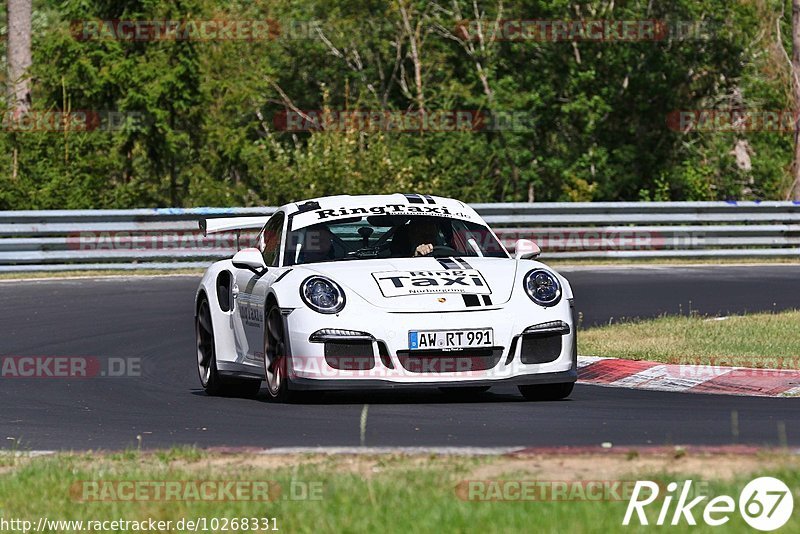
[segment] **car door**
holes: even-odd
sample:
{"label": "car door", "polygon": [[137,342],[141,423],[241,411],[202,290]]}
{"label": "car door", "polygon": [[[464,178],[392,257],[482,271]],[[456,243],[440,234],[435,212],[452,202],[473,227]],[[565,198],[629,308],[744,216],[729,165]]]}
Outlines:
{"label": "car door", "polygon": [[270,218],[258,236],[256,246],[261,252],[268,270],[258,274],[245,269],[237,270],[236,279],[233,291],[240,323],[235,330],[237,351],[244,360],[260,367],[263,361],[264,341],[265,302],[267,290],[279,275],[278,271],[285,219],[283,212],[278,212]]}

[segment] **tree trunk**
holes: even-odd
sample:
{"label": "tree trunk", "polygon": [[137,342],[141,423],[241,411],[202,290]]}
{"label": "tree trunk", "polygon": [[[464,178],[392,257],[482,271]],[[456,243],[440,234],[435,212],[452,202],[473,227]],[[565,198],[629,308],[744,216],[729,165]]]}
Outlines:
{"label": "tree trunk", "polygon": [[8,39],[7,55],[8,75],[8,101],[9,107],[18,113],[24,113],[28,111],[31,103],[30,88],[30,82],[28,76],[28,70],[32,64],[31,47],[31,34],[32,0],[8,0],[7,5]]}
{"label": "tree trunk", "polygon": [[796,201],[800,201],[800,78],[800,0],[792,0],[792,79],[794,106],[794,116],[795,122],[794,141],[795,145],[793,167],[793,180],[791,189],[789,193],[789,198]]}
{"label": "tree trunk", "polygon": [[416,88],[416,97],[418,110],[423,114],[425,110],[425,106],[423,90],[422,71],[422,66],[419,47],[421,43],[420,34],[420,24],[418,23],[412,28],[409,14],[405,5],[401,2],[399,6],[403,21],[404,28],[407,34],[409,41],[412,61],[414,69],[414,80]]}

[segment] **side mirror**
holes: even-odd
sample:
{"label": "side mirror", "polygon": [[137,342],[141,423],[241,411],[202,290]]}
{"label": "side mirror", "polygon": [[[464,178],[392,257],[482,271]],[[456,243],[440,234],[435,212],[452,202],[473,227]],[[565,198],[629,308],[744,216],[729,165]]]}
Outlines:
{"label": "side mirror", "polygon": [[260,251],[255,248],[246,248],[239,251],[233,256],[232,261],[233,266],[240,269],[247,269],[256,274],[260,274],[267,269]]}
{"label": "side mirror", "polygon": [[515,259],[533,259],[538,257],[541,253],[541,249],[534,241],[526,239],[520,239],[515,242],[514,250],[515,248]]}

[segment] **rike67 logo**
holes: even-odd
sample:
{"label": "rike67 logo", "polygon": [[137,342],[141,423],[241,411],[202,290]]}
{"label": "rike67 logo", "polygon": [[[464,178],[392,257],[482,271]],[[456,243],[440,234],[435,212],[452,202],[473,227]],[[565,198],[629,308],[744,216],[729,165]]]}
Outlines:
{"label": "rike67 logo", "polygon": [[[709,497],[704,495],[691,498],[693,492],[692,480],[685,481],[680,491],[678,482],[672,482],[667,485],[655,525],[678,525],[684,522],[689,525],[697,525],[695,514],[699,514],[705,524],[714,527],[726,524],[737,509],[745,522],[753,528],[762,531],[774,531],[787,523],[793,513],[793,496],[789,488],[780,480],[770,477],[760,477],[748,483],[739,494],[738,503],[730,496],[722,495],[712,498],[702,506],[698,506]],[[626,526],[632,524],[648,525],[649,521],[644,509],[659,499],[660,487],[655,481],[636,481],[622,524]]]}

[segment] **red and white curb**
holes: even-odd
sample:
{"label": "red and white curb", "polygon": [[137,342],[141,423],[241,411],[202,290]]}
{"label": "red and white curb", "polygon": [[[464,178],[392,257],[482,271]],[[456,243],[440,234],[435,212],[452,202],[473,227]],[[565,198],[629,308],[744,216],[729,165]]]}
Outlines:
{"label": "red and white curb", "polygon": [[800,370],[772,369],[761,369],[695,364],[663,364],[657,362],[582,356],[578,358],[578,382],[609,387],[654,390],[662,391],[772,397],[800,397]]}

